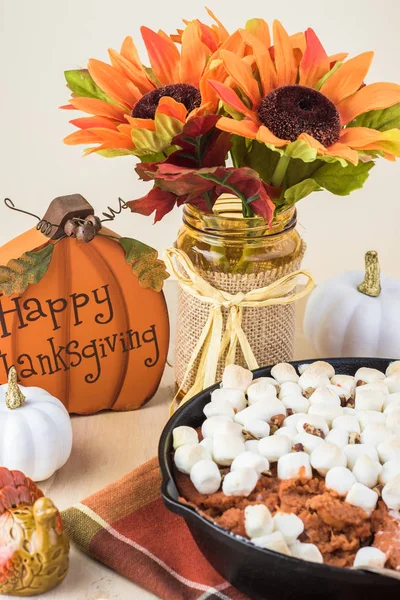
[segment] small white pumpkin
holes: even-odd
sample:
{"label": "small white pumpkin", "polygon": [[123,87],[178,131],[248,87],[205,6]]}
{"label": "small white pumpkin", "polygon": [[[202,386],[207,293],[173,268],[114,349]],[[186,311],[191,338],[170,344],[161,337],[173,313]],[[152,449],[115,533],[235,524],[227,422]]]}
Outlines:
{"label": "small white pumpkin", "polygon": [[72,429],[69,415],[63,404],[44,390],[37,387],[26,387],[17,385],[17,375],[14,367],[10,368],[8,384],[0,385],[0,465],[12,470],[19,470],[34,481],[42,481],[52,476],[54,472],[63,466],[70,456],[72,445]]}
{"label": "small white pumpkin", "polygon": [[314,347],[319,356],[329,357],[338,356],[349,356],[395,358],[400,357],[400,280],[382,276],[382,288],[377,252],[370,251],[365,254],[365,277],[361,271],[347,271],[318,285],[309,297],[304,318],[304,330],[305,334]]}

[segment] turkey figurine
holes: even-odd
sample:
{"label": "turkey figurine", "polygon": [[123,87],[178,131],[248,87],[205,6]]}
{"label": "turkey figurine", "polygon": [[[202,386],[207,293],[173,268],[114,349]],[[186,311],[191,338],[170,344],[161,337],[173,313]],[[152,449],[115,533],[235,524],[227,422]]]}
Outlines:
{"label": "turkey figurine", "polygon": [[62,523],[61,516],[51,500],[45,497],[38,487],[20,471],[12,471],[0,466],[0,594],[7,594],[17,596],[30,596],[43,593],[57,586],[66,576],[69,564],[69,542]]}

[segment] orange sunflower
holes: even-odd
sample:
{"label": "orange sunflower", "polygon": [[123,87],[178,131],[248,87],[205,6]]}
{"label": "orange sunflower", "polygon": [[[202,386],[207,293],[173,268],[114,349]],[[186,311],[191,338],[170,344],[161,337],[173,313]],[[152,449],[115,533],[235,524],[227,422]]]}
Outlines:
{"label": "orange sunflower", "polygon": [[353,120],[366,113],[388,108],[400,102],[400,85],[389,83],[363,84],[373,57],[373,52],[367,52],[345,61],[346,54],[329,57],[312,28],[305,31],[303,47],[299,35],[297,48],[282,25],[276,20],[273,25],[274,46],[270,47],[269,27],[264,21],[257,19],[246,29],[239,30],[241,37],[251,52],[242,58],[226,50],[220,50],[220,58],[225,71],[222,77],[216,78],[204,76],[223,104],[230,116],[224,116],[217,122],[217,127],[224,131],[252,140],[256,140],[279,152],[283,159],[272,185],[280,185],[285,167],[290,157],[300,158],[309,163],[317,158],[328,162],[339,160],[345,166],[348,162],[357,165],[360,158],[366,161],[378,153],[391,161],[400,155],[400,130],[396,128],[380,131],[370,126],[354,126]]}

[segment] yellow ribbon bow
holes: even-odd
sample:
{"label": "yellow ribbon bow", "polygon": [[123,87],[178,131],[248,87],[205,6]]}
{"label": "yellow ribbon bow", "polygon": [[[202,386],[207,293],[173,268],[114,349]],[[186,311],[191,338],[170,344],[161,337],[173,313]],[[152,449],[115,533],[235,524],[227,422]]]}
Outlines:
{"label": "yellow ribbon bow", "polygon": [[[201,301],[211,305],[208,318],[194,349],[179,389],[172,403],[170,413],[174,412],[175,402],[185,383],[196,360],[200,356],[200,361],[194,383],[182,400],[181,405],[201,391],[215,383],[219,360],[228,348],[225,362],[226,366],[234,362],[237,345],[239,343],[248,368],[252,370],[259,367],[250,345],[242,328],[243,307],[261,307],[290,304],[307,295],[313,288],[315,284],[312,276],[308,271],[302,270],[295,271],[264,287],[255,289],[246,293],[240,292],[234,295],[214,287],[199,275],[186,253],[178,249],[172,247],[165,250],[164,260],[170,273],[175,276],[183,290]],[[307,276],[307,283],[301,291],[295,291],[296,280],[299,275]],[[229,309],[225,330],[223,333],[223,317],[222,308]]]}

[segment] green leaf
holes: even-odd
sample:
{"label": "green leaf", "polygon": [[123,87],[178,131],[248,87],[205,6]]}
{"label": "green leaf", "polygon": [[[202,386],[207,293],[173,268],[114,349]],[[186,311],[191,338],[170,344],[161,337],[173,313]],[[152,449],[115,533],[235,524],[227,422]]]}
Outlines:
{"label": "green leaf", "polygon": [[[97,154],[104,157],[109,158],[131,155],[133,154],[131,151],[122,149],[112,148],[110,149],[106,149],[97,151]],[[84,151],[84,155],[85,154],[90,150],[89,148]]]}
{"label": "green leaf", "polygon": [[330,71],[327,72],[318,82],[316,86],[316,90],[320,90],[324,83],[340,68],[343,63],[341,62],[343,61],[337,61]]}
{"label": "green leaf", "polygon": [[268,183],[271,179],[280,158],[280,153],[272,150],[266,145],[266,144],[253,140],[250,150],[246,150],[239,165],[240,167],[244,166],[249,167],[256,171],[262,180]]}
{"label": "green leaf", "polygon": [[139,285],[144,288],[149,288],[158,292],[162,289],[164,280],[169,277],[164,262],[158,259],[158,251],[139,241],[131,238],[127,238],[123,237],[118,239],[118,241],[125,251],[126,262],[131,265],[133,274],[138,277]]}
{"label": "green leaf", "polygon": [[314,179],[308,178],[285,190],[284,195],[285,202],[285,206],[290,206],[312,193],[312,192],[319,191],[322,189]]}
{"label": "green leaf", "polygon": [[54,245],[50,243],[45,247],[24,253],[20,258],[10,260],[6,266],[0,266],[0,291],[7,296],[14,294],[22,294],[30,284],[35,284],[39,282],[46,273],[51,261]]}
{"label": "green leaf", "polygon": [[284,152],[284,154],[292,158],[301,160],[304,162],[313,162],[317,159],[321,161],[330,163],[339,162],[344,168],[348,164],[346,160],[342,158],[328,155],[324,156],[322,155],[318,155],[316,149],[310,147],[306,141],[298,139],[287,146]]}
{"label": "green leaf", "polygon": [[75,96],[82,97],[94,98],[103,100],[114,105],[114,101],[98,87],[87,70],[69,70],[64,72],[65,78],[67,82],[68,88],[72,91]]}
{"label": "green leaf", "polygon": [[289,164],[283,181],[283,185],[285,189],[287,189],[307,179],[312,177],[315,172],[325,164],[322,160],[316,160],[312,162],[307,163],[299,159],[294,159],[292,158]]}
{"label": "green leaf", "polygon": [[360,161],[357,166],[350,164],[344,168],[338,163],[326,164],[319,169],[314,173],[313,178],[317,184],[334,194],[339,195],[347,195],[363,186],[368,177],[369,172],[374,165],[373,161],[365,163]]}
{"label": "green leaf", "polygon": [[155,75],[153,69],[142,64],[142,66],[150,80],[157,86],[155,87],[162,87],[162,85],[161,83]]}
{"label": "green leaf", "polygon": [[378,130],[382,132],[387,130],[400,128],[400,103],[391,107],[380,110],[373,110],[360,115],[347,126],[349,127],[365,127]]}

